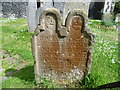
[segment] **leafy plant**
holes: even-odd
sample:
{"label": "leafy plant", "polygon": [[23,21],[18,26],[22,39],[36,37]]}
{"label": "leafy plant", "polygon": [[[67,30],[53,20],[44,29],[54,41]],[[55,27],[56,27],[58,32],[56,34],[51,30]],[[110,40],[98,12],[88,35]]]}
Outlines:
{"label": "leafy plant", "polygon": [[114,11],[115,15],[119,13],[120,13],[120,1],[118,2],[116,2],[115,5]]}

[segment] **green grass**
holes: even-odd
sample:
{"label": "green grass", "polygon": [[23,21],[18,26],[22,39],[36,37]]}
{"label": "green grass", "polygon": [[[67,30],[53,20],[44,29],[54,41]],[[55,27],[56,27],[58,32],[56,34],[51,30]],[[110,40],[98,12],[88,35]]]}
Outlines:
{"label": "green grass", "polygon": [[[27,20],[25,19],[0,19],[1,22],[2,20],[2,26],[1,24],[2,30],[2,49],[8,53],[10,54],[8,54],[11,58],[15,55],[19,55],[19,58],[15,59],[19,62],[17,64],[15,61],[9,60],[1,60],[2,62],[2,66],[3,70],[1,75],[4,77],[5,76],[7,72],[15,72],[14,74],[5,80],[3,80],[2,85],[3,88],[25,88],[44,87],[55,87],[48,81],[44,80],[38,85],[35,84],[34,71],[34,62],[31,49],[31,38],[33,34],[34,33],[28,32],[27,33],[28,29]],[[105,27],[104,25],[100,25],[103,23],[100,21],[90,20],[91,24],[89,24],[89,28],[90,27],[92,32],[95,36],[95,42],[93,50],[92,63],[91,68],[91,72],[90,74],[86,76],[85,81],[81,81],[80,84],[83,87],[94,87],[105,84],[118,81],[120,80],[118,77],[118,70],[119,66],[118,59],[118,34],[116,30],[112,27]],[[19,64],[19,67],[21,62],[21,67],[20,70],[17,68],[16,68]],[[4,59],[5,58],[8,56],[4,55]],[[25,63],[25,65],[23,68],[23,64]]]}
{"label": "green grass", "polygon": [[[3,22],[2,29],[2,34],[3,38],[2,42],[3,46],[3,49],[9,52],[12,52],[12,54],[16,54],[16,53],[20,55],[21,55],[22,58],[26,60],[31,60],[33,59],[31,53],[31,43],[29,43],[30,41],[31,35],[34,33],[29,33],[28,34],[27,29],[28,31],[26,21],[25,19],[17,19],[17,20],[10,22],[4,24]],[[24,50],[24,54],[23,52]]]}
{"label": "green grass", "polygon": [[97,86],[109,83],[118,81],[120,80],[118,76],[118,71],[120,63],[119,65],[118,61],[118,34],[116,30],[114,29],[110,29],[112,30],[105,28],[107,29],[103,29],[102,27],[105,27],[101,25],[101,28],[98,28],[95,27],[95,22],[98,27],[101,23],[101,22],[96,23],[96,21],[94,22],[93,20],[93,22],[90,26],[91,30],[95,36],[95,42],[93,52],[92,63],[91,72],[89,76],[88,74],[89,80],[87,80],[87,85],[91,87]]}
{"label": "green grass", "polygon": [[[2,83],[3,88],[11,88],[15,87],[19,88],[21,87],[23,88],[32,87],[36,86],[34,84],[34,76],[33,63],[34,63],[31,49],[31,45],[30,40],[31,42],[31,37],[33,34],[34,33],[29,33],[27,32],[28,30],[27,20],[25,19],[13,19],[15,20],[9,19],[1,19],[2,23],[2,49],[9,53],[9,54],[11,57],[15,55],[19,55],[20,57],[18,59],[19,62],[15,64],[13,63],[15,63],[15,61],[7,60],[9,61],[2,60],[2,68],[4,69],[6,70],[4,70],[2,75],[5,76],[5,72],[13,70],[14,71],[15,71],[17,70],[16,66],[20,63],[26,63],[26,67],[23,68],[19,70],[19,72],[14,75],[6,80],[5,79]],[[14,66],[11,67],[11,65],[12,65],[14,64]]]}

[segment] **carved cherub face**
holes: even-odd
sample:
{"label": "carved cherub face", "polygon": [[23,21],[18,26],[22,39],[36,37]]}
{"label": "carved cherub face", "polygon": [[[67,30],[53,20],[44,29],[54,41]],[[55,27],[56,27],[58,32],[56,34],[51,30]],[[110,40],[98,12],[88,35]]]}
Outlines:
{"label": "carved cherub face", "polygon": [[50,14],[46,16],[45,21],[45,29],[51,32],[51,33],[55,33],[55,31],[54,31],[56,28],[56,20],[53,14],[51,17],[51,14]]}
{"label": "carved cherub face", "polygon": [[76,30],[81,30],[82,26],[83,26],[83,22],[81,17],[79,16],[74,16],[73,18],[75,19],[72,19],[71,26],[73,28]]}

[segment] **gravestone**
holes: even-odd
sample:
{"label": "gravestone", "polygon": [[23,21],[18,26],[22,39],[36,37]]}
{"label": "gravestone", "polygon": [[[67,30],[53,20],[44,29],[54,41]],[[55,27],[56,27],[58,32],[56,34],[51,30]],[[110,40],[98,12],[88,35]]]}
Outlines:
{"label": "gravestone", "polygon": [[115,4],[114,0],[105,0],[105,2],[103,12],[103,19],[102,19],[105,24],[108,25],[112,25],[113,21],[113,13],[112,15],[114,8]]}
{"label": "gravestone", "polygon": [[32,38],[32,48],[34,59],[35,77],[37,82],[39,82],[41,81],[43,77],[53,81],[54,82],[60,84],[66,84],[70,82],[72,82],[71,83],[75,81],[80,80],[86,75],[90,72],[91,60],[92,48],[94,40],[93,36],[88,28],[87,23],[87,15],[80,10],[71,10],[67,16],[65,25],[64,27],[61,23],[61,19],[62,21],[61,15],[59,11],[55,9],[48,8],[41,13],[40,20],[40,25],[37,26],[35,30],[35,33]]}
{"label": "gravestone", "polygon": [[28,25],[29,31],[33,31],[36,27],[37,26],[36,23],[36,15],[37,5],[37,1],[35,0],[29,0],[28,5]]}

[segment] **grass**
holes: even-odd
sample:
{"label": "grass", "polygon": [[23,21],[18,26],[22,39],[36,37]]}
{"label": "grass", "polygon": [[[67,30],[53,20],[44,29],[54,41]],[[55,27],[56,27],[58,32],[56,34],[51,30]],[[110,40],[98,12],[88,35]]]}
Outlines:
{"label": "grass", "polygon": [[[101,85],[109,83],[118,81],[120,80],[118,74],[119,65],[118,60],[118,34],[116,30],[114,28],[110,30],[111,29],[107,29],[107,26],[105,30],[103,27],[104,27],[103,25],[102,27],[101,22],[89,20],[93,23],[89,25],[91,29],[91,30],[95,36],[95,43],[93,51],[93,56],[91,71],[90,75],[88,75],[89,79],[89,82],[86,84],[91,87],[92,87]],[[101,28],[96,28],[96,25],[101,25],[101,26]]]}
{"label": "grass", "polygon": [[[4,55],[4,59],[0,60],[2,61],[2,69],[3,69],[1,74],[4,78],[8,72],[9,78],[6,79],[2,81],[2,87],[5,88],[26,88],[45,87],[55,87],[49,81],[45,80],[38,85],[35,84],[34,71],[34,62],[31,49],[31,36],[34,34],[30,32],[26,32],[28,31],[27,24],[27,20],[25,19],[0,19],[0,20],[2,23],[1,28],[2,26],[2,49],[6,54]],[[92,88],[101,85],[109,83],[118,81],[120,80],[118,77],[118,70],[120,62],[119,60],[118,62],[118,34],[116,30],[112,27],[105,27],[104,25],[100,25],[103,23],[100,21],[90,20],[89,23],[90,21],[89,27],[90,27],[92,32],[95,36],[95,42],[93,50],[92,63],[91,68],[91,72],[90,74],[86,76],[85,81],[80,81],[79,84],[82,85],[83,89],[85,87],[90,87]],[[15,55],[17,55],[20,57],[16,58],[15,59]],[[10,76],[10,73],[12,73],[12,76]],[[10,57],[7,59],[5,58]],[[18,67],[19,65],[19,69]]]}
{"label": "grass", "polygon": [[[2,49],[6,51],[8,54],[9,52],[9,56],[12,57],[15,55],[19,55],[20,56],[17,61],[19,62],[17,63],[14,62],[16,61],[8,60],[2,60],[2,67],[4,70],[3,69],[3,74],[1,75],[5,76],[7,71],[15,71],[17,70],[16,66],[17,66],[21,63],[26,63],[26,66],[23,68],[22,68],[14,75],[6,80],[5,79],[2,83],[2,86],[5,88],[16,88],[14,87],[21,88],[19,87],[25,88],[30,87],[34,87],[34,76],[33,61],[33,57],[31,51],[32,53],[31,49],[31,45],[30,40],[31,42],[31,37],[33,34],[34,33],[30,33],[26,32],[28,31],[27,25],[28,27],[27,22],[27,20],[25,19],[3,19],[1,20],[2,22]],[[23,66],[22,64],[21,67]],[[14,66],[11,66],[12,65]]]}

